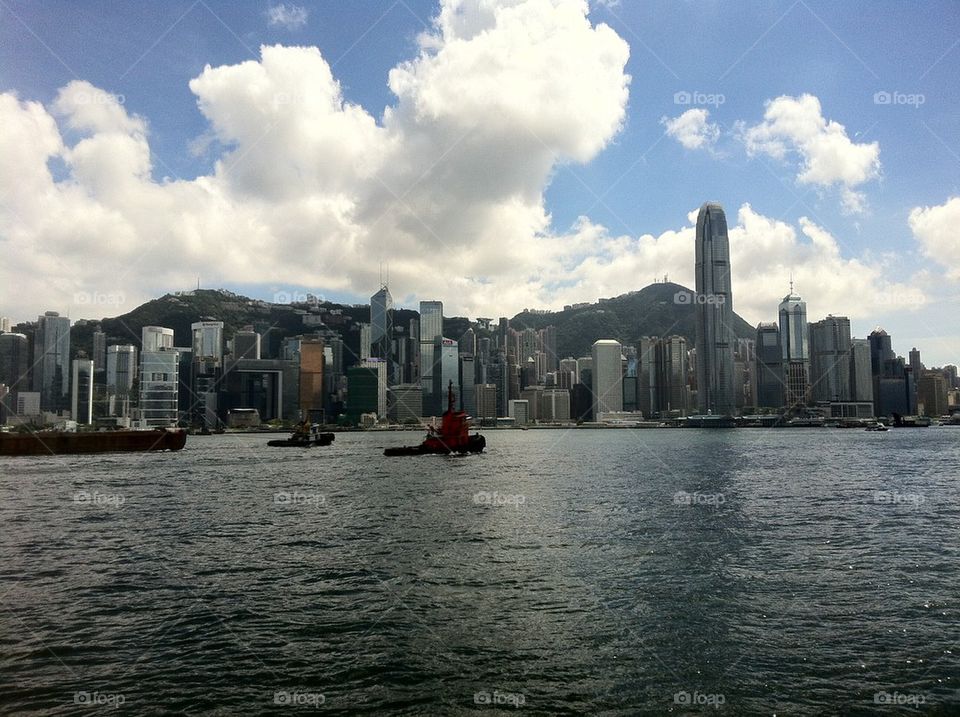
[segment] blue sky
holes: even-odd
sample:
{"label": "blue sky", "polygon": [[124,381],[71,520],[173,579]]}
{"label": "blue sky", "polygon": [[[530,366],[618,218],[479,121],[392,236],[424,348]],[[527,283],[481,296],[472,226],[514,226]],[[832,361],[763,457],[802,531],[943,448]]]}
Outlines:
{"label": "blue sky", "polygon": [[[560,156],[541,190],[553,234],[566,235],[584,216],[611,236],[660,235],[690,225],[686,215],[708,198],[723,202],[732,226],[743,203],[764,217],[798,229],[803,216],[833,236],[843,258],[876,263],[890,282],[928,281],[931,289],[921,310],[888,312],[884,306],[853,321],[860,336],[882,320],[902,353],[907,341],[939,340],[928,349],[940,361],[957,361],[960,348],[942,325],[957,307],[949,260],[938,262],[925,255],[907,220],[913,208],[942,205],[960,193],[960,84],[955,73],[960,55],[960,4],[953,2],[902,3],[764,2],[636,2],[592,3],[588,19],[594,28],[605,22],[629,47],[629,96],[622,125],[587,162]],[[321,52],[348,103],[358,104],[378,122],[399,100],[386,82],[390,69],[419,55],[418,36],[431,28],[438,5],[425,1],[286,3],[285,9],[303,8],[305,19],[299,26],[269,23],[269,11],[279,3],[187,2],[142,3],[24,2],[4,0],[0,8],[0,89],[51,107],[63,86],[78,79],[121,97],[124,110],[148,122],[152,180],[159,184],[174,178],[190,180],[215,172],[215,163],[231,146],[220,137],[198,154],[189,148],[212,127],[188,84],[209,65],[215,68],[260,59],[260,45],[316,46]],[[741,132],[763,121],[765,104],[779,96],[818,98],[825,120],[840,123],[853,144],[879,143],[880,175],[857,185],[867,204],[860,213],[845,212],[838,188],[799,182],[798,160],[746,152]],[[719,134],[708,150],[690,150],[665,134],[663,121],[696,107],[706,109]],[[213,269],[211,282],[267,297],[280,283]],[[377,288],[319,280],[290,282],[334,297],[361,301]],[[878,91],[922,96],[922,104],[876,104]],[[609,290],[641,288],[663,268],[652,262],[627,288],[610,279]],[[712,94],[714,103],[677,105],[677,92]],[[59,120],[64,143],[73,145],[84,134]],[[426,297],[412,283],[395,292],[402,301]],[[69,168],[56,158],[48,163],[57,179],[69,179]],[[516,306],[479,308],[474,302],[462,308],[493,316]],[[767,276],[777,295],[787,292],[781,271]],[[773,319],[775,303],[764,317],[755,306],[747,319]],[[822,287],[799,285],[801,293],[815,296]],[[530,297],[530,306],[543,304],[542,291]],[[858,313],[841,305],[833,313]]]}

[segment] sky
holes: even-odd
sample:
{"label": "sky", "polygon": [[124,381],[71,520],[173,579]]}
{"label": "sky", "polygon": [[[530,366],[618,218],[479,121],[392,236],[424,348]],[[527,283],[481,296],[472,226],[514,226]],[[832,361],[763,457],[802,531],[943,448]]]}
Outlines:
{"label": "sky", "polygon": [[917,345],[927,366],[960,362],[960,243],[953,228],[960,225],[960,3],[620,0],[410,0],[242,3],[190,0],[158,3],[0,0],[0,315],[23,321],[51,309],[78,319],[119,315],[163,293],[203,286],[278,301],[310,293],[335,301],[366,302],[385,278],[399,306],[440,298],[448,315],[496,316],[619,295],[664,278],[692,287],[695,214],[704,201],[721,201],[730,227],[734,309],[752,323],[772,320],[792,278],[813,322],[830,314],[850,316],[856,337],[883,326],[900,354]]}

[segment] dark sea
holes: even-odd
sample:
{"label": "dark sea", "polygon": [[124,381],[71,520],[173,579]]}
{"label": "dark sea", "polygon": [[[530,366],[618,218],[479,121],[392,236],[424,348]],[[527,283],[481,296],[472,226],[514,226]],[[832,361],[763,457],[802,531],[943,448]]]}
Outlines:
{"label": "dark sea", "polygon": [[823,429],[488,431],[485,455],[384,458],[382,447],[420,441],[417,433],[343,433],[330,448],[270,449],[261,435],[191,437],[182,453],[0,458],[0,713],[45,715],[130,714],[420,714],[763,715],[960,714],[960,428],[935,427],[874,432]]}

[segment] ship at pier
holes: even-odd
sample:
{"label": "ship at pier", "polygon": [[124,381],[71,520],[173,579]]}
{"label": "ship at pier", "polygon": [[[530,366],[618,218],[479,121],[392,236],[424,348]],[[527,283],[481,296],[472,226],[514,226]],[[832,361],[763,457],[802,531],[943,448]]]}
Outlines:
{"label": "ship at pier", "polygon": [[485,437],[479,433],[469,434],[471,425],[470,418],[464,411],[456,411],[452,380],[448,387],[448,409],[442,416],[440,429],[430,425],[426,439],[418,446],[409,446],[384,449],[384,456],[400,456],[434,454],[442,454],[447,455],[455,453],[461,454],[482,452],[485,447]]}

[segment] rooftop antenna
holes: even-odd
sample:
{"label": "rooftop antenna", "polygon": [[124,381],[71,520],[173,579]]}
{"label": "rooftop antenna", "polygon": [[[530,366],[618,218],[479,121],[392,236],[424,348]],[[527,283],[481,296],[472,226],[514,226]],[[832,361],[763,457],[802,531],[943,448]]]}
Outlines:
{"label": "rooftop antenna", "polygon": [[198,274],[197,281],[197,290],[200,290],[200,277]]}
{"label": "rooftop antenna", "polygon": [[790,294],[792,295],[794,292],[794,284],[792,272],[791,270],[790,275]]}

